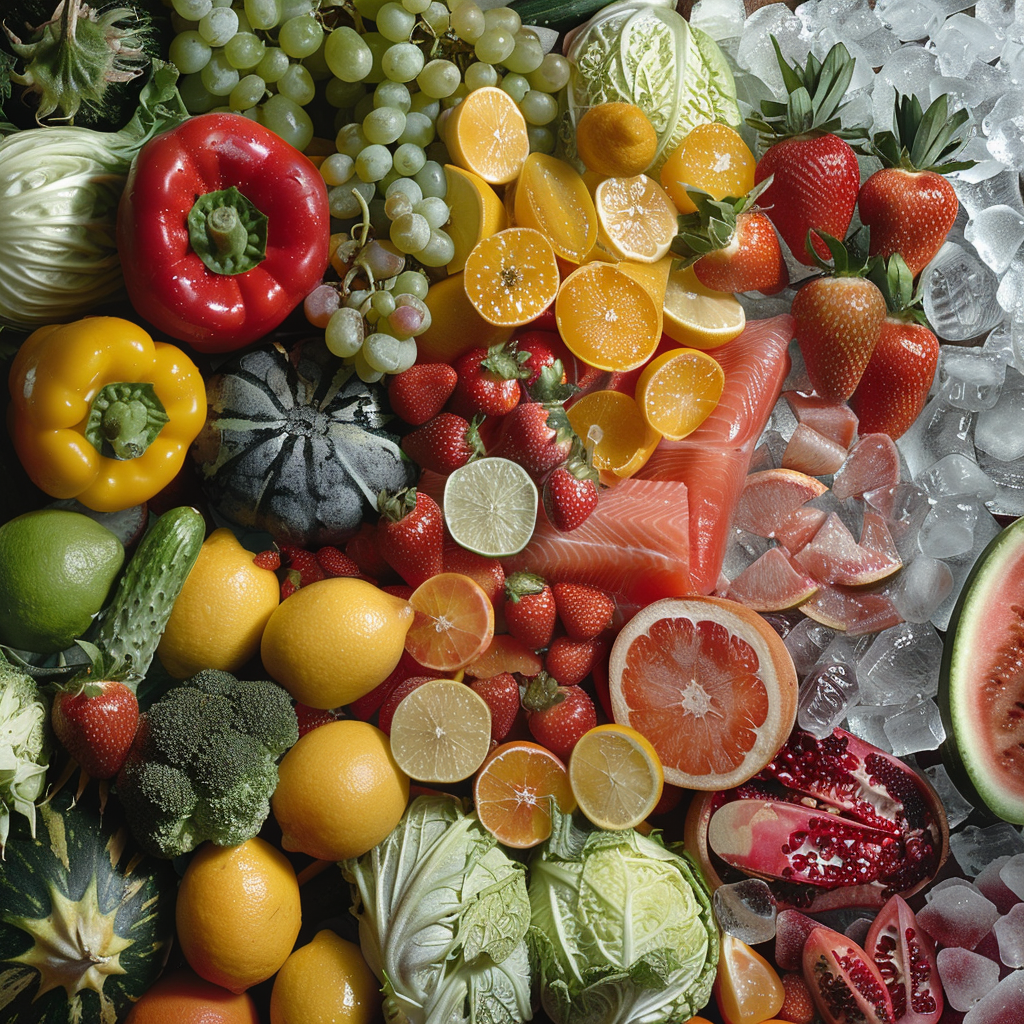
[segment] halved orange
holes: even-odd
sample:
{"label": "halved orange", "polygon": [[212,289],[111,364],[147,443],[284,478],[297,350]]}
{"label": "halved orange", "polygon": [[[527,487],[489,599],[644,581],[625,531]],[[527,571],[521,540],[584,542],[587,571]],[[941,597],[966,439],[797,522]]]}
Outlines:
{"label": "halved orange", "polygon": [[598,235],[603,247],[616,258],[644,262],[655,262],[665,257],[677,231],[677,210],[667,192],[652,178],[644,173],[631,177],[609,177],[599,182],[594,193],[594,205],[597,213]]}
{"label": "halved orange", "polygon": [[711,596],[664,598],[645,606],[623,627],[613,643],[609,663],[609,692],[614,720],[637,730],[651,742],[661,759],[666,782],[691,789],[716,791],[741,784],[766,766],[788,736],[796,720],[798,680],[791,656],[777,632],[757,613],[736,602]]}
{"label": "halved orange", "polygon": [[728,197],[743,197],[753,188],[756,160],[738,132],[729,126],[721,123],[705,123],[696,126],[688,133],[662,166],[660,173],[661,182],[681,213],[695,213],[696,207],[686,194],[687,187],[701,189],[719,200]]}
{"label": "halved orange", "polygon": [[597,239],[598,225],[594,202],[583,178],[571,165],[555,157],[538,152],[529,155],[515,184],[514,195],[514,215],[516,225],[534,228],[545,234],[559,257],[578,264],[593,247]]}
{"label": "halved orange", "polygon": [[582,396],[567,410],[567,416],[574,431],[591,451],[593,464],[605,485],[612,485],[637,473],[648,460],[661,440],[661,434],[651,427],[634,398],[623,392],[612,390],[597,390]]}
{"label": "halved orange", "polygon": [[450,210],[449,220],[445,227],[455,246],[455,253],[446,267],[449,275],[463,271],[469,253],[480,240],[505,228],[508,222],[503,203],[492,186],[476,174],[463,168],[449,164],[444,167],[447,186],[445,200]]}
{"label": "halved orange", "polygon": [[651,428],[670,440],[681,440],[698,427],[716,407],[724,390],[725,378],[721,365],[710,355],[696,349],[680,348],[665,352],[651,360],[642,372],[636,386],[635,398],[642,414]]}
{"label": "halved orange", "polygon": [[414,619],[405,640],[405,651],[421,665],[438,672],[454,672],[462,668],[487,649],[494,634],[494,610],[486,592],[471,578],[459,573],[442,573],[431,577],[415,589],[409,600],[414,610]]}
{"label": "halved orange", "polygon": [[494,325],[515,327],[532,321],[554,301],[559,290],[560,277],[556,254],[546,235],[534,228],[512,227],[497,232],[478,242],[468,255],[463,276],[466,293],[471,303],[483,319]]}
{"label": "halved orange", "polygon": [[546,840],[551,835],[551,800],[564,813],[570,813],[576,806],[565,765],[557,756],[541,745],[531,741],[510,741],[496,747],[483,763],[475,776],[473,788],[474,808],[482,825],[504,845],[519,849],[531,848]]}
{"label": "halved orange", "polygon": [[492,184],[506,184],[518,176],[530,152],[530,145],[525,118],[512,96],[498,87],[482,87],[471,92],[451,110],[444,127],[444,140],[453,163],[480,176],[483,180]]}

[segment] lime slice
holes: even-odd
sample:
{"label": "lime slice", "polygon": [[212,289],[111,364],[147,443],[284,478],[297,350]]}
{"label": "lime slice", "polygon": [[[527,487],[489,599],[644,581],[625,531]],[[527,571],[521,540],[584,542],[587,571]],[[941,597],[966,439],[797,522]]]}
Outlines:
{"label": "lime slice", "polygon": [[445,522],[453,539],[464,548],[484,556],[500,558],[516,554],[524,548],[533,534],[537,514],[538,494],[536,486],[525,469],[513,461],[498,457],[489,457],[470,462],[451,473],[447,479],[443,500]]}

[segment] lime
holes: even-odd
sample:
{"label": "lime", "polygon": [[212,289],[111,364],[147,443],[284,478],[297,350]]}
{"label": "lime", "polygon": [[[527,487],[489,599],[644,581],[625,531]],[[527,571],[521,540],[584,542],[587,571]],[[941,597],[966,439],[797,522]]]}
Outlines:
{"label": "lime", "polygon": [[498,457],[489,457],[470,462],[450,474],[445,485],[443,504],[445,520],[452,537],[459,545],[483,556],[500,558],[516,554],[524,548],[532,536],[537,517],[538,495],[536,486],[525,469],[513,461]]}
{"label": "lime", "polygon": [[46,508],[24,514],[0,526],[0,641],[17,649],[48,655],[65,649],[86,632],[97,612],[103,607],[125,560],[123,544],[112,532],[82,513]]}

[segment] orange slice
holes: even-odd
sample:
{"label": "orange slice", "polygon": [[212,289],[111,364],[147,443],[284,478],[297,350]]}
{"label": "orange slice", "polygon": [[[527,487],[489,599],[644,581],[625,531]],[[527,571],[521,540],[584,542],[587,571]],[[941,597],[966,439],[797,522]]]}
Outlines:
{"label": "orange slice", "polygon": [[510,634],[496,634],[484,652],[465,666],[465,673],[467,677],[482,679],[490,678],[504,672],[520,673],[526,676],[533,676],[540,672],[543,667],[543,660],[540,655]]}
{"label": "orange slice", "polygon": [[446,187],[445,201],[451,210],[449,220],[445,228],[455,246],[454,256],[447,266],[449,276],[463,270],[469,253],[479,241],[505,228],[508,222],[503,203],[493,188],[478,175],[459,167],[449,164],[445,166]]}
{"label": "orange slice", "polygon": [[547,839],[551,833],[551,800],[565,814],[575,809],[575,803],[566,767],[559,758],[544,747],[531,741],[512,741],[499,745],[482,764],[474,779],[473,790],[474,808],[482,825],[506,846],[521,849],[533,847]]}
{"label": "orange slice", "polygon": [[711,194],[714,199],[745,196],[754,186],[755,158],[738,132],[723,123],[705,123],[696,126],[690,131],[661,167],[660,180],[681,213],[693,213],[697,209],[686,193],[687,188],[700,189]]}
{"label": "orange slice", "polygon": [[414,610],[414,619],[406,638],[404,650],[421,665],[438,672],[454,672],[462,668],[486,650],[494,634],[494,611],[485,591],[471,578],[459,573],[442,573],[429,578],[414,591],[409,600]]}
{"label": "orange slice", "polygon": [[796,719],[798,680],[790,655],[777,632],[759,614],[734,601],[700,596],[657,600],[640,610],[621,630],[613,643],[609,663],[609,694],[615,722],[631,726],[647,738],[658,753],[667,783],[696,790],[720,790],[741,784],[762,769],[784,743]]}
{"label": "orange slice", "polygon": [[576,264],[580,263],[596,242],[598,227],[594,202],[583,179],[571,165],[555,157],[537,151],[529,155],[515,184],[514,197],[515,224],[536,229],[546,235],[558,256]]}
{"label": "orange slice", "polygon": [[560,278],[556,254],[547,236],[534,228],[512,227],[500,231],[478,242],[467,257],[464,274],[464,284],[469,301],[482,318],[491,324],[507,327],[515,327],[532,321],[554,301],[559,290]]}
{"label": "orange slice", "polygon": [[471,92],[451,110],[444,128],[444,142],[454,163],[478,175],[490,184],[506,184],[518,176],[530,152],[530,146],[526,121],[514,99],[498,87],[482,87]]}
{"label": "orange slice", "polygon": [[677,210],[668,194],[656,181],[644,173],[631,177],[609,177],[600,182],[595,189],[594,204],[597,214],[598,236],[603,247],[616,258],[641,262],[655,262],[666,256],[677,231]]}
{"label": "orange slice", "polygon": [[678,269],[670,274],[664,296],[664,333],[680,344],[703,350],[713,349],[725,344],[740,334],[746,325],[744,308],[733,294],[713,291],[700,284],[691,266]]}
{"label": "orange slice", "polygon": [[582,396],[566,412],[574,431],[591,450],[593,465],[598,471],[602,482],[609,486],[636,474],[651,456],[661,439],[661,435],[649,425],[636,401],[628,394],[612,390],[598,390]]}
{"label": "orange slice", "polygon": [[645,419],[651,428],[670,440],[681,440],[698,427],[716,407],[724,390],[725,376],[721,366],[714,358],[699,350],[683,348],[663,353],[651,361],[642,372],[636,386],[636,401]]}
{"label": "orange slice", "polygon": [[444,277],[430,286],[425,302],[431,315],[431,324],[424,333],[416,337],[418,362],[452,362],[467,351],[477,347],[486,348],[504,341],[511,336],[512,328],[489,323],[479,314],[466,293],[463,272]]}

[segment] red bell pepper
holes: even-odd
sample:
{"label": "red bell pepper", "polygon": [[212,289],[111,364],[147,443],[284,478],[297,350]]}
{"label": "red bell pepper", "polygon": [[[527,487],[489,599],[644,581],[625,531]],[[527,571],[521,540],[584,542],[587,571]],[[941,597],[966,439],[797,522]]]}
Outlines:
{"label": "red bell pepper", "polygon": [[277,326],[321,280],[328,263],[330,218],[326,187],[318,170],[309,159],[269,130],[242,115],[211,113],[192,117],[143,145],[132,165],[118,211],[117,240],[128,295],[137,312],[160,331],[187,343],[200,352],[228,352],[257,340]]}

